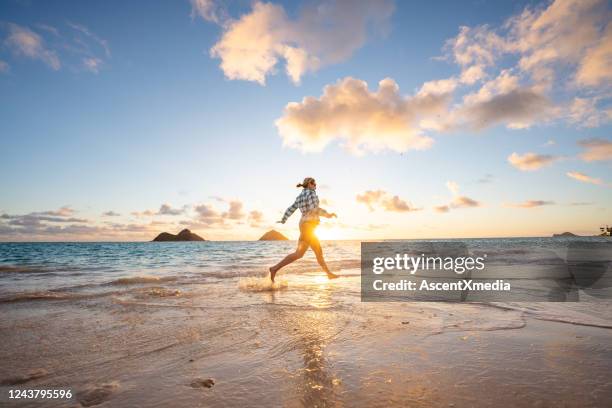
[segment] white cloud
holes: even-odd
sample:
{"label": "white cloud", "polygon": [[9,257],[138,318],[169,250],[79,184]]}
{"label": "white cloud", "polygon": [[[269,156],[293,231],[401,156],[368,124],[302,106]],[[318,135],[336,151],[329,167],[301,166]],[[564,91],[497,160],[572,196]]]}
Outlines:
{"label": "white cloud", "polygon": [[5,44],[12,49],[15,54],[42,61],[54,70],[59,70],[61,66],[60,60],[55,51],[48,49],[42,37],[28,28],[17,25],[18,24],[8,23],[9,35],[5,40]]}
{"label": "white cloud", "polygon": [[482,205],[477,201],[471,198],[464,196],[457,196],[455,197],[454,197],[450,204],[451,209],[452,208],[463,208],[478,207]]}
{"label": "white cloud", "polygon": [[508,207],[523,208],[528,209],[540,207],[549,205],[553,205],[556,204],[552,201],[538,200],[528,200],[521,203],[509,204],[505,205]]}
{"label": "white cloud", "polygon": [[459,186],[456,182],[452,181],[447,181],[446,185],[449,190],[450,190],[452,194],[457,195],[459,191]]}
{"label": "white cloud", "polygon": [[[287,74],[296,85],[306,72],[315,71],[324,65],[344,61],[365,43],[369,26],[383,27],[393,11],[393,3],[389,0],[364,1],[339,0],[332,2],[319,1],[303,7],[296,19],[289,18],[281,5],[256,1],[251,11],[236,20],[227,19],[223,21],[224,32],[222,38],[210,49],[211,56],[221,59],[221,68],[227,78],[254,81],[264,85],[268,75],[275,73],[275,68],[279,61],[284,61]],[[193,10],[207,20],[220,22],[215,3],[208,1],[193,1]]]}
{"label": "white cloud", "polygon": [[568,172],[565,174],[569,177],[582,182],[587,183],[599,185],[603,184],[603,182],[601,179],[592,177],[580,172],[574,171],[572,172]]}
{"label": "white cloud", "polygon": [[374,211],[377,207],[389,212],[409,212],[422,210],[421,209],[414,207],[411,203],[407,202],[396,195],[392,195],[383,190],[369,190],[356,196],[356,201],[366,205],[370,211]]}
{"label": "white cloud", "polygon": [[222,6],[219,1],[215,0],[190,0],[192,7],[192,18],[198,15],[205,20],[211,22],[221,24],[229,18],[226,10]]}
{"label": "white cloud", "polygon": [[100,59],[93,57],[83,58],[83,65],[85,69],[89,71],[97,74],[99,71],[103,63]]}
{"label": "white cloud", "polygon": [[534,171],[551,164],[555,161],[560,158],[555,156],[549,155],[541,155],[531,152],[520,155],[514,151],[508,158],[508,162],[518,169],[524,171]]}
{"label": "white cloud", "polygon": [[[609,110],[598,111],[597,102],[609,96],[612,73],[609,67],[612,56],[612,14],[606,0],[557,0],[535,8],[527,7],[520,13],[511,17],[500,27],[484,25],[473,27],[460,27],[458,35],[447,41],[445,48],[447,59],[452,58],[461,68],[460,84],[473,85],[487,78],[487,72],[499,71],[497,78],[484,84],[479,90],[464,97],[464,104],[451,111],[445,123],[438,125],[438,129],[452,129],[463,124],[474,130],[501,123],[511,128],[524,128],[542,122],[563,118],[578,126],[595,127],[607,122],[611,116]],[[574,100],[555,102],[550,96],[556,84],[560,90],[574,92]],[[586,92],[590,97],[581,96],[580,92]]]}
{"label": "white cloud", "polygon": [[580,64],[576,77],[577,82],[583,85],[590,86],[597,86],[603,83],[609,83],[612,79],[612,71],[610,68],[612,61],[612,24],[608,23],[604,35],[595,46],[587,50],[585,55]]}
{"label": "white cloud", "polygon": [[612,116],[609,111],[598,110],[597,105],[599,98],[585,98],[575,97],[568,109],[568,121],[580,127],[594,128],[606,123],[610,120]]}
{"label": "white cloud", "polygon": [[366,82],[348,77],[332,85],[326,86],[320,98],[306,97],[300,102],[289,103],[285,108],[283,116],[276,121],[276,125],[285,145],[308,152],[320,151],[333,141],[340,141],[348,150],[358,154],[365,150],[372,151],[391,150],[401,152],[413,149],[427,149],[434,141],[422,133],[420,122],[445,110],[449,100],[449,94],[432,94],[426,89],[411,97],[404,97],[399,92],[399,86],[390,77],[380,81],[378,90],[374,92],[369,90]]}
{"label": "white cloud", "polygon": [[579,157],[588,162],[595,161],[608,161],[612,160],[612,141],[607,140],[603,139],[593,138],[591,139],[585,139],[578,142],[579,145],[585,148],[585,153],[584,151]]}
{"label": "white cloud", "polygon": [[459,186],[456,182],[452,181],[447,181],[446,185],[449,190],[452,194],[453,198],[448,205],[442,205],[434,207],[435,212],[444,213],[451,211],[449,210],[451,209],[470,208],[475,207],[479,207],[483,204],[469,197],[460,195],[459,192]]}
{"label": "white cloud", "polygon": [[[97,74],[112,54],[108,42],[101,38],[85,26],[67,21],[67,26],[71,28],[70,34],[64,35],[55,27],[44,24],[38,24],[34,26],[38,33],[29,28],[12,23],[8,23],[4,25],[8,30],[8,36],[3,42],[16,55],[42,61],[54,70],[59,70],[62,66],[75,67]],[[0,72],[2,72],[2,61],[0,61]]]}

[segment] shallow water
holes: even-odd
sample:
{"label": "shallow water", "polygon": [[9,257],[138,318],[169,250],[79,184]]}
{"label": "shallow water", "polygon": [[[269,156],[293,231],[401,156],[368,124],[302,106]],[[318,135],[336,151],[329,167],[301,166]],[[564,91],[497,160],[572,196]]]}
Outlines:
{"label": "shallow water", "polygon": [[[71,388],[78,395],[72,402],[46,401],[45,406],[77,406],[95,404],[107,406],[410,406],[497,406],[500,399],[514,406],[601,406],[612,399],[612,382],[608,379],[612,368],[612,304],[604,299],[575,303],[504,303],[482,304],[433,303],[361,303],[360,298],[360,242],[324,242],[324,250],[331,269],[344,276],[331,282],[319,271],[312,253],[282,271],[273,287],[266,277],[268,267],[294,248],[294,242],[114,243],[68,244],[0,244],[0,381],[6,386]],[[470,246],[510,254],[527,240],[472,240]],[[564,240],[527,239],[530,246],[557,253],[563,252]],[[41,406],[41,402],[20,402],[15,406]],[[214,379],[212,387],[197,386],[209,378]]]}

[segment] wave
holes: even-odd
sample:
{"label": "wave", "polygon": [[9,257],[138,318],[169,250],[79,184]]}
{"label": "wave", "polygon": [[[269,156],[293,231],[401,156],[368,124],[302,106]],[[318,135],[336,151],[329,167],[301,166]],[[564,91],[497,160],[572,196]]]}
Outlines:
{"label": "wave", "polygon": [[[521,312],[526,317],[538,320],[582,326],[593,327],[607,329],[612,329],[612,321],[571,309],[570,307],[582,304],[573,302],[561,303],[554,302],[550,303],[521,304],[503,303],[494,302],[496,303],[473,303],[476,305],[484,307],[490,307],[504,310]],[[593,306],[593,302],[588,305]]]}
{"label": "wave", "polygon": [[238,285],[239,289],[243,291],[250,292],[264,292],[273,291],[284,290],[288,288],[288,282],[285,280],[279,280],[273,283],[268,277],[247,277],[239,280]]}
{"label": "wave", "polygon": [[140,297],[145,297],[143,298],[152,297],[160,298],[167,297],[177,297],[181,296],[182,292],[177,289],[172,289],[161,287],[155,287],[151,288],[147,288],[147,290],[137,295]]}
{"label": "wave", "polygon": [[176,281],[178,279],[173,276],[166,277],[144,276],[135,276],[133,277],[120,278],[113,281],[109,282],[110,285],[126,285],[137,284],[156,283]]}
{"label": "wave", "polygon": [[53,271],[46,268],[30,266],[5,265],[0,265],[0,273],[48,273]]}
{"label": "wave", "polygon": [[119,292],[113,292],[93,293],[83,294],[67,292],[53,291],[34,291],[32,292],[24,292],[12,294],[4,297],[0,297],[0,303],[8,303],[26,301],[62,300],[75,300],[92,299],[94,298],[112,295]]}

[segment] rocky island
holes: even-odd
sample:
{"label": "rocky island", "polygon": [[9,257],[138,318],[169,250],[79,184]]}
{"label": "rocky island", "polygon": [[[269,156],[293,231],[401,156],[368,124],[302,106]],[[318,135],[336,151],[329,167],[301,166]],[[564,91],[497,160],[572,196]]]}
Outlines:
{"label": "rocky island", "polygon": [[165,232],[160,233],[158,236],[153,239],[153,242],[169,242],[190,241],[205,241],[205,239],[194,233],[193,233],[188,229],[184,229],[175,235]]}
{"label": "rocky island", "polygon": [[564,233],[557,234],[553,234],[553,237],[577,237],[579,236],[570,232],[562,232]]}
{"label": "rocky island", "polygon": [[279,232],[275,230],[271,230],[262,235],[259,239],[259,241],[272,241],[287,240],[289,239]]}

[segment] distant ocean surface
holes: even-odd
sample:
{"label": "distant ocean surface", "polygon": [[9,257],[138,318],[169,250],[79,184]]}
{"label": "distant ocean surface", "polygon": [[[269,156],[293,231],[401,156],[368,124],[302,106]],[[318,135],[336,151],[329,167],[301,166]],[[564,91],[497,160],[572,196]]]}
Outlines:
{"label": "distant ocean surface", "polygon": [[[489,401],[503,400],[514,406],[603,406],[612,396],[609,374],[612,369],[612,301],[598,298],[578,302],[486,303],[395,302],[375,303],[360,302],[360,241],[324,241],[323,248],[329,267],[342,277],[328,282],[311,252],[279,273],[276,286],[271,288],[267,268],[295,249],[295,242],[203,242],[173,243],[0,243],[0,382],[4,384],[21,384],[25,387],[73,389],[83,406],[107,402],[111,406],[341,406],[374,407],[403,406],[492,406]],[[495,254],[498,263],[491,267],[526,271],[545,260],[562,263],[572,242],[609,242],[608,238],[529,238],[460,240],[471,250]],[[214,378],[215,386],[209,390],[200,386],[208,378]],[[68,406],[62,401],[52,401],[47,406]],[[20,406],[38,406],[25,400]]]}
{"label": "distant ocean surface", "polygon": [[[235,287],[240,278],[263,277],[268,274],[268,267],[276,263],[295,248],[295,241],[276,241],[272,242],[256,241],[198,242],[157,243],[151,242],[102,243],[0,243],[0,302],[80,299],[126,293],[131,285],[169,285],[174,290],[180,290],[182,285],[207,284],[223,283]],[[497,260],[515,267],[518,263],[527,266],[550,255],[564,260],[568,245],[574,242],[610,242],[610,238],[598,237],[583,237],[579,238],[522,238],[443,240],[427,240],[427,242],[464,242],[470,251],[484,252],[495,255]],[[331,269],[345,275],[356,277],[359,273],[360,261],[360,241],[326,241],[323,246],[325,257]],[[284,269],[279,276],[287,274],[319,274],[320,270],[312,253],[308,251],[305,257]],[[520,256],[526,247],[531,256]]]}

